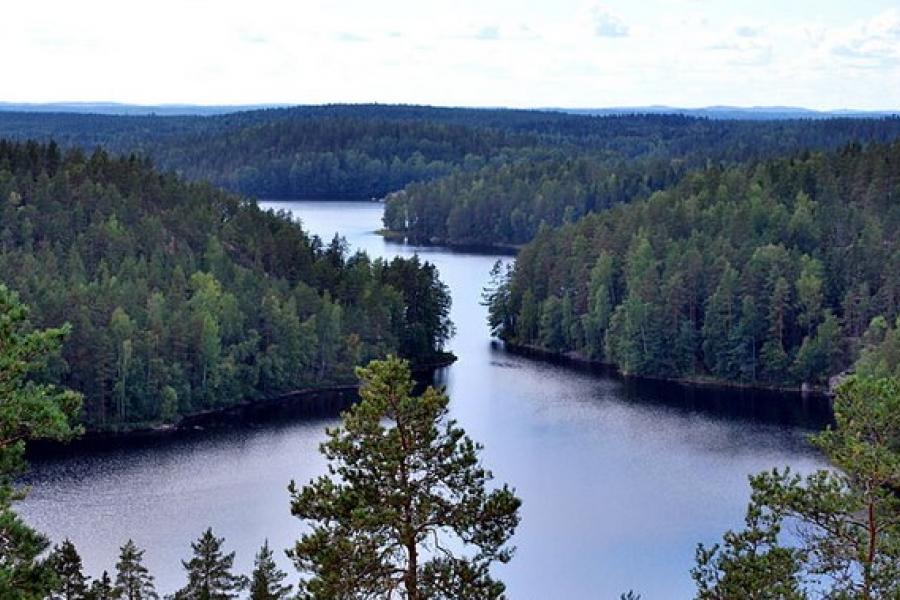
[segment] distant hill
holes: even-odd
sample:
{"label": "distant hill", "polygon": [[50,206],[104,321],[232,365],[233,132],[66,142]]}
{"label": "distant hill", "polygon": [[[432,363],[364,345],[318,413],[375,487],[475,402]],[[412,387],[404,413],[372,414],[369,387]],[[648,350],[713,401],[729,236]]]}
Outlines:
{"label": "distant hill", "polygon": [[[452,112],[460,110],[481,111],[488,114],[512,111],[524,113],[556,112],[575,115],[602,116],[641,114],[668,114],[727,120],[740,119],[747,120],[823,119],[839,117],[874,118],[900,115],[900,110],[871,111],[850,109],[822,111],[800,107],[782,106],[761,106],[751,107],[729,106],[714,106],[695,108],[659,105],[591,108],[570,108],[558,107],[525,109],[449,107],[402,105],[395,105],[394,108],[406,108],[406,117],[423,116],[417,113]],[[274,108],[292,108],[303,112],[314,113],[323,108],[342,105],[297,105],[288,103],[271,103],[238,105],[152,104],[131,104],[111,102],[76,102],[20,103],[0,101],[0,112],[66,113],[135,116],[146,115],[169,116],[210,116]],[[379,105],[355,105],[362,107]]]}
{"label": "distant hill", "polygon": [[13,103],[0,101],[0,111],[12,112],[61,113],[92,114],[136,116],[145,115],[172,116],[202,116],[217,115],[268,108],[275,108],[288,106],[284,104],[222,105],[164,104],[160,105],[139,105],[108,102],[65,102],[43,103]]}
{"label": "distant hill", "polygon": [[698,108],[684,108],[660,105],[647,106],[573,109],[569,108],[558,108],[548,109],[570,114],[600,116],[639,114],[675,114],[696,117],[724,120],[781,120],[804,119],[826,119],[843,117],[864,118],[877,118],[898,115],[900,110],[886,111],[871,111],[848,109],[821,111],[799,107],[779,106],[747,107],[725,106],[714,106]]}
{"label": "distant hill", "polygon": [[[546,182],[536,175],[522,178],[528,189],[500,187],[500,196],[483,199],[497,210],[512,193],[516,208],[515,225],[476,229],[477,237],[490,236],[490,243],[520,243],[529,240],[543,221],[552,226],[606,205],[608,194],[598,192],[595,176],[570,178],[566,161],[579,157],[604,166],[604,177],[616,196],[632,197],[635,190],[651,191],[674,181],[686,168],[705,165],[709,159],[729,163],[793,153],[808,149],[829,149],[852,142],[890,141],[900,135],[900,118],[760,119],[710,119],[681,114],[594,115],[535,110],[485,109],[373,104],[336,104],[248,110],[218,114],[96,114],[0,110],[0,137],[19,140],[55,141],[63,150],[77,147],[91,153],[98,145],[113,153],[149,156],[161,170],[173,170],[191,180],[204,180],[240,193],[263,198],[345,199],[383,197],[412,183],[434,181],[459,172],[476,173],[487,167],[486,178],[499,182],[507,177],[493,178],[493,169],[519,162],[564,161],[548,170]],[[438,194],[429,199],[426,221],[392,224],[419,238],[458,238],[444,228],[461,196],[443,202],[440,210],[432,206]],[[658,174],[647,178],[639,173],[624,187],[618,162],[653,160]],[[456,209],[454,232],[472,229],[464,224],[491,220],[474,209],[480,202]],[[69,103],[70,110],[150,110],[155,107]],[[570,193],[550,184],[557,179],[585,184]],[[181,107],[170,110],[229,110],[225,107]],[[600,173],[591,166],[583,174]],[[499,219],[512,219],[512,211]]]}

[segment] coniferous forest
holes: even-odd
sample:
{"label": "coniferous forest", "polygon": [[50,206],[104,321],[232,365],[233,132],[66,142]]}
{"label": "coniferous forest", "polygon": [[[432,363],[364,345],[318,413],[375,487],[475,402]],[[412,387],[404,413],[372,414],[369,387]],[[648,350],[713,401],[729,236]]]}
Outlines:
{"label": "coniferous forest", "polygon": [[443,345],[450,335],[449,296],[434,267],[417,259],[372,260],[363,254],[352,254],[340,238],[325,242],[309,235],[286,215],[261,211],[253,201],[244,200],[204,183],[187,183],[175,175],[156,172],[147,161],[131,157],[112,157],[100,149],[86,155],[78,149],[63,152],[54,144],[0,142],[0,278],[29,305],[34,326],[71,325],[71,335],[61,354],[47,364],[41,377],[84,393],[83,421],[93,428],[115,428],[174,421],[181,415],[304,389],[354,382],[353,367],[369,359],[394,352],[421,364],[444,360]]}
{"label": "coniferous forest", "polygon": [[[638,193],[659,189],[688,167],[705,166],[708,160],[732,163],[814,149],[835,148],[851,142],[888,141],[900,135],[900,118],[836,118],[820,120],[723,120],[667,114],[578,115],[555,111],[449,108],[372,104],[311,106],[246,111],[214,116],[136,116],[0,112],[0,137],[57,142],[63,148],[78,147],[89,153],[99,145],[111,152],[151,158],[161,170],[173,170],[191,180],[208,181],[232,191],[263,198],[354,199],[379,198],[417,182],[432,181],[454,173],[468,173],[449,194],[442,186],[411,189],[407,200],[396,205],[405,207],[406,219],[398,209],[386,225],[423,241],[435,236],[448,243],[509,244],[530,240],[542,221],[552,226]],[[483,234],[474,239],[452,221],[468,222],[489,218]],[[585,169],[606,179],[624,167],[623,183],[585,178]],[[496,211],[508,207],[525,213],[526,221]],[[522,197],[522,186],[543,199],[537,204]],[[635,169],[626,163],[642,158],[640,184]],[[539,162],[538,167],[521,166],[510,175],[509,164]],[[507,196],[503,189],[515,181],[518,190]],[[494,189],[484,199],[485,187]],[[437,230],[428,219],[441,223]],[[420,223],[423,213],[431,216]]]}
{"label": "coniferous forest", "polygon": [[716,166],[688,174],[682,181],[645,199],[589,216],[557,229],[544,229],[520,253],[512,271],[495,271],[495,285],[488,291],[492,326],[499,336],[517,345],[538,347],[557,354],[570,353],[616,365],[625,373],[654,377],[715,380],[747,384],[794,387],[802,383],[822,385],[865,355],[865,369],[896,375],[895,323],[900,311],[900,143],[864,147],[854,143],[832,153],[814,153],[726,168]]}
{"label": "coniferous forest", "polygon": [[[411,367],[449,363],[450,293],[433,264],[418,258],[375,259],[351,249],[342,237],[320,240],[287,212],[266,211],[236,192],[287,197],[352,198],[387,195],[383,219],[389,233],[426,243],[521,247],[514,263],[497,262],[484,295],[491,331],[513,349],[614,365],[625,375],[749,386],[834,391],[834,428],[811,439],[838,470],[819,470],[805,476],[779,469],[753,475],[744,528],[726,532],[720,544],[697,546],[692,576],[698,598],[808,598],[811,590],[826,589],[837,598],[893,598],[898,588],[897,431],[900,367],[900,144],[897,118],[808,121],[719,121],[674,115],[591,117],[532,111],[487,111],[414,107],[337,106],[249,112],[215,117],[132,117],[0,114],[0,197],[0,381],[4,392],[0,425],[0,591],[14,599],[158,598],[142,548],[128,538],[115,565],[91,580],[72,541],[50,542],[15,513],[27,441],[72,439],[86,430],[119,431],[178,422],[186,416],[306,390],[358,384],[360,399],[321,445],[329,474],[290,487],[290,511],[306,528],[287,553],[300,577],[290,581],[265,540],[247,577],[234,568],[235,555],[209,527],[190,547],[182,585],[172,598],[288,598],[380,597],[504,599],[506,589],[491,567],[512,560],[521,499],[480,464],[480,449],[450,417],[448,394],[434,387],[415,397]],[[799,522],[805,536],[788,544],[779,534]]]}
{"label": "coniferous forest", "polygon": [[531,2],[382,2],[33,0],[4,2],[0,14],[0,329],[0,600],[900,600],[900,1],[559,0]]}

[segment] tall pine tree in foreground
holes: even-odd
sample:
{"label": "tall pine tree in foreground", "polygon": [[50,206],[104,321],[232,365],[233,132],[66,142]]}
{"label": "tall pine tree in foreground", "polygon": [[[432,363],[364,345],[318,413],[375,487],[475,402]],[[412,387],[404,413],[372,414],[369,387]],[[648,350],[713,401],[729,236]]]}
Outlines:
{"label": "tall pine tree in foreground", "polygon": [[503,597],[504,585],[491,577],[490,568],[494,562],[506,563],[514,552],[507,544],[518,523],[520,501],[508,487],[488,489],[492,476],[479,462],[479,447],[448,416],[448,396],[430,387],[420,396],[412,396],[413,384],[408,363],[392,357],[358,369],[361,401],[343,415],[343,427],[331,430],[321,449],[329,461],[329,473],[299,489],[291,482],[292,513],[312,525],[312,531],[301,538],[290,553],[298,569],[310,575],[300,586],[300,598],[325,598],[487,599]]}
{"label": "tall pine tree in foreground", "polygon": [[[699,546],[693,577],[698,586],[698,598],[705,600],[739,598],[762,599],[793,599],[817,597],[871,600],[900,598],[900,379],[877,379],[854,376],[842,383],[834,402],[836,427],[811,438],[835,466],[835,470],[821,470],[803,477],[787,469],[761,473],[751,478],[752,496],[743,532],[726,532],[723,545]],[[795,545],[783,546],[779,535],[787,524],[794,533]]]}
{"label": "tall pine tree in foreground", "polygon": [[232,570],[235,556],[234,552],[225,554],[222,549],[224,538],[216,538],[210,527],[192,544],[193,556],[189,561],[181,561],[188,575],[188,584],[174,595],[176,600],[229,600],[238,597],[238,592],[246,588],[248,583],[246,577],[233,574]]}
{"label": "tall pine tree in foreground", "polygon": [[13,503],[24,495],[14,487],[14,479],[25,466],[24,455],[26,442],[35,439],[67,440],[78,432],[70,424],[80,409],[81,399],[76,393],[33,382],[31,375],[39,371],[57,354],[68,331],[68,327],[35,331],[28,326],[28,310],[5,285],[0,284],[0,598],[11,600],[43,599],[50,593],[55,577],[51,566],[40,558],[49,545],[47,539],[27,526],[13,510]]}
{"label": "tall pine tree in foreground", "polygon": [[250,600],[283,600],[289,597],[292,585],[281,585],[287,576],[285,572],[279,569],[274,560],[273,553],[266,540],[260,550],[256,555],[254,569],[250,579]]}
{"label": "tall pine tree in foreground", "polygon": [[48,564],[55,572],[57,579],[53,592],[50,596],[50,600],[84,600],[88,595],[88,581],[83,572],[82,560],[72,542],[67,538],[63,543],[55,548],[49,558]]}
{"label": "tall pine tree in foreground", "polygon": [[143,557],[144,551],[139,549],[130,538],[120,550],[119,560],[116,565],[117,572],[115,586],[117,596],[126,600],[155,600],[158,596],[155,591],[153,579],[148,570],[143,564]]}

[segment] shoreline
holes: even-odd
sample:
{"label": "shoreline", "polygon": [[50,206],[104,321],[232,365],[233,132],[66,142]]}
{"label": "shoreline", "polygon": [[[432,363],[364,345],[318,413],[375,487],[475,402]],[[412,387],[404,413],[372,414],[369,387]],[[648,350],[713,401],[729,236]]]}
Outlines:
{"label": "shoreline", "polygon": [[375,234],[380,236],[387,241],[401,244],[427,247],[444,248],[451,252],[457,252],[495,255],[496,254],[515,257],[525,245],[505,244],[461,243],[454,243],[438,238],[433,238],[429,240],[410,237],[404,232],[391,230],[382,228],[374,231]]}
{"label": "shoreline", "polygon": [[613,377],[625,381],[664,383],[688,388],[756,393],[775,393],[800,397],[830,400],[833,396],[827,389],[820,387],[804,389],[800,386],[794,387],[772,386],[727,381],[708,378],[678,378],[627,374],[623,373],[613,364],[588,358],[574,352],[559,354],[542,348],[503,341],[499,341],[503,348],[512,354],[566,367]]}
{"label": "shoreline", "polygon": [[[28,444],[28,453],[51,454],[74,448],[83,448],[115,443],[154,440],[222,427],[247,425],[288,413],[313,416],[334,415],[350,406],[358,400],[359,383],[345,383],[289,391],[262,398],[244,400],[230,405],[199,410],[179,417],[175,423],[144,424],[118,429],[87,429],[80,435],[70,441],[36,440]],[[454,353],[447,353],[439,359],[431,362],[411,366],[413,377],[421,384],[430,384],[436,371],[450,366],[458,360]]]}

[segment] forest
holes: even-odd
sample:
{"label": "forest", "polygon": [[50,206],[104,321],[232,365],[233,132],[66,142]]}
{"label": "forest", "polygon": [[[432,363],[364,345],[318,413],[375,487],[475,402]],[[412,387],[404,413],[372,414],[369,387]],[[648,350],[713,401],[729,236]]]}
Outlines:
{"label": "forest", "polygon": [[711,121],[676,116],[647,115],[626,117],[605,117],[611,126],[608,135],[600,131],[558,141],[556,147],[515,155],[511,161],[489,164],[479,169],[458,170],[449,177],[414,183],[387,197],[384,220],[385,228],[416,242],[466,246],[517,246],[532,240],[542,226],[555,227],[619,203],[647,197],[653,192],[668,187],[692,170],[713,165],[728,166],[796,154],[809,150],[833,150],[850,143],[888,142],[900,135],[900,119],[863,120],[841,119],[818,121]]}
{"label": "forest", "polygon": [[812,153],[732,167],[714,166],[687,174],[680,182],[643,200],[617,206],[555,229],[545,228],[520,253],[514,267],[495,267],[493,286],[486,291],[493,331],[509,343],[613,364],[626,374],[693,380],[707,379],[760,386],[795,387],[802,383],[822,386],[862,357],[859,369],[878,376],[898,375],[898,320],[900,305],[900,143],[865,147],[854,143],[832,153]]}
{"label": "forest", "polygon": [[292,390],[354,382],[355,365],[393,352],[420,364],[448,359],[442,348],[450,334],[449,295],[434,266],[418,259],[372,260],[364,254],[351,254],[341,237],[324,243],[286,215],[263,211],[255,204],[205,183],[190,183],[171,173],[160,173],[134,155],[116,158],[99,149],[87,154],[76,148],[64,152],[54,143],[0,141],[0,278],[31,307],[30,322],[37,327],[70,327],[69,343],[42,368],[39,379],[67,386],[85,395],[82,420],[91,429],[114,429],[176,421],[182,415],[256,399],[265,399]]}
{"label": "forest", "polygon": [[[0,112],[0,138],[54,140],[64,149],[78,147],[88,153],[100,145],[109,152],[151,158],[157,167],[196,181],[208,181],[232,191],[261,198],[298,199],[376,199],[414,184],[455,176],[452,198],[447,196],[443,182],[435,188],[410,188],[407,201],[396,203],[387,226],[422,241],[434,237],[453,243],[507,244],[528,241],[542,222],[556,226],[565,215],[577,215],[615,201],[605,193],[631,194],[633,183],[595,188],[578,175],[584,171],[559,166],[570,159],[592,164],[589,170],[611,172],[625,162],[644,158],[667,177],[641,182],[651,191],[670,183],[670,177],[689,167],[704,166],[709,159],[728,163],[795,152],[807,148],[833,148],[852,141],[888,141],[900,134],[900,118],[757,121],[717,120],[679,115],[637,114],[595,116],[532,110],[443,108],[421,106],[372,104],[308,106],[257,110],[210,116],[143,116]],[[477,241],[464,229],[458,238],[450,233],[490,212],[482,198],[484,187],[493,188],[490,200],[526,215],[512,223],[494,214]],[[541,179],[518,184],[527,187],[527,198],[506,195],[501,187],[510,183],[509,164],[548,161]],[[569,199],[561,191],[578,187],[584,197]],[[421,222],[418,215],[434,213],[430,220]],[[431,220],[442,224],[437,231],[430,224]]]}

